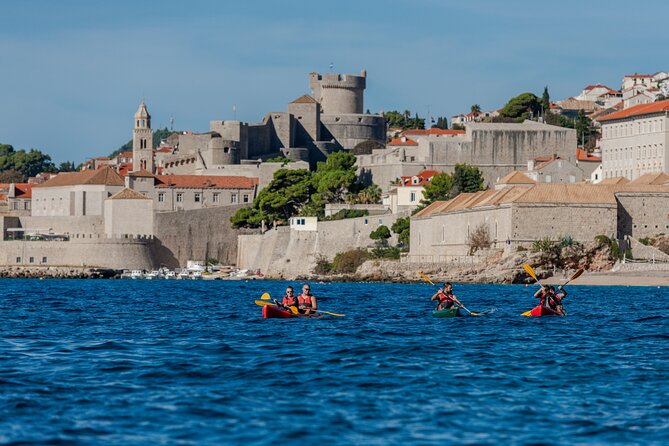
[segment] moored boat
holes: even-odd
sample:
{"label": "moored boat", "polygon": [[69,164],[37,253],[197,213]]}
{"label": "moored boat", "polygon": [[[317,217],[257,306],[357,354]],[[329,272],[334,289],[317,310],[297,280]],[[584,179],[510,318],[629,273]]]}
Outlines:
{"label": "moored boat", "polygon": [[548,307],[542,306],[543,305],[538,305],[531,310],[522,314],[524,316],[530,316],[534,317],[545,316],[563,316],[563,314]]}
{"label": "moored boat", "polygon": [[463,315],[459,310],[459,308],[454,306],[448,309],[440,310],[433,310],[432,315],[439,318],[456,317],[463,316]]}

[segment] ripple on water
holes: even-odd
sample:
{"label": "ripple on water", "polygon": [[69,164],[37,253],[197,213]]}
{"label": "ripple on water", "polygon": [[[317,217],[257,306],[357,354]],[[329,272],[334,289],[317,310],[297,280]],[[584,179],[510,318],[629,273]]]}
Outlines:
{"label": "ripple on water", "polygon": [[[3,280],[0,366],[0,444],[260,444],[293,443],[314,444],[476,444],[615,443],[660,444],[669,442],[669,407],[667,403],[669,359],[667,295],[665,289],[625,288],[626,302],[609,299],[615,288],[572,287],[567,318],[525,318],[518,316],[533,305],[532,287],[455,285],[458,296],[474,311],[489,311],[479,318],[438,319],[430,316],[432,287],[424,285],[382,284],[312,284],[322,309],[348,314],[343,318],[262,320],[253,299],[266,291],[279,296],[286,282],[141,282],[119,281]],[[625,309],[636,308],[632,318]]]}

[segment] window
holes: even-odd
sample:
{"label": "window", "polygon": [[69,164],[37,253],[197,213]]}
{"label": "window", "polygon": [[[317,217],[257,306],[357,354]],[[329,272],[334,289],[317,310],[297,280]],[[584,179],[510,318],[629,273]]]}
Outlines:
{"label": "window", "polygon": [[159,193],[158,196],[158,202],[164,202],[165,193]]}
{"label": "window", "polygon": [[366,217],[364,220],[364,224],[367,225],[368,225],[368,220]]}
{"label": "window", "polygon": [[213,201],[214,203],[218,203],[220,200],[220,193],[216,192],[217,193],[213,193]]}
{"label": "window", "polygon": [[416,201],[416,194],[415,192],[411,192],[410,195],[410,202],[412,202],[412,203]]}
{"label": "window", "polygon": [[244,194],[243,197],[243,201],[244,203],[248,203],[249,201],[249,194]]}
{"label": "window", "polygon": [[34,257],[29,257],[29,263],[34,263]]}
{"label": "window", "polygon": [[47,257],[42,257],[42,263],[47,263]]}
{"label": "window", "polygon": [[16,263],[21,263],[22,260],[21,257],[16,257]]}
{"label": "window", "polygon": [[231,197],[231,203],[237,203],[238,201],[238,196],[236,194],[232,194]]}
{"label": "window", "polygon": [[177,193],[176,196],[176,202],[183,202],[183,193]]}
{"label": "window", "polygon": [[198,203],[201,201],[201,193],[194,193],[194,200],[197,204]]}

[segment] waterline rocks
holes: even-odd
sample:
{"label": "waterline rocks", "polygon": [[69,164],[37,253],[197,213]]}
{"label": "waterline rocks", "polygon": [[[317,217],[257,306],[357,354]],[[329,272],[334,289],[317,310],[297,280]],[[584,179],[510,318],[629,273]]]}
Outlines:
{"label": "waterline rocks", "polygon": [[98,268],[66,267],[30,266],[13,266],[0,268],[0,278],[75,278],[79,279],[112,278],[120,277],[121,271],[112,269]]}

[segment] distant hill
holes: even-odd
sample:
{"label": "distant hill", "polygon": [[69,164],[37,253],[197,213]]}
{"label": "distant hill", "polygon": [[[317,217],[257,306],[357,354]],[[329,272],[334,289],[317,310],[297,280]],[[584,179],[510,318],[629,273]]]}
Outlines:
{"label": "distant hill", "polygon": [[[167,139],[170,135],[177,133],[183,133],[180,131],[171,131],[166,128],[154,130],[152,144],[154,149],[159,146],[161,140]],[[127,151],[132,151],[132,139],[127,142],[127,143],[120,147],[109,155],[110,159],[115,157],[122,152]]]}

